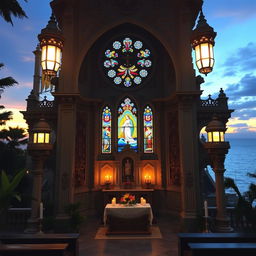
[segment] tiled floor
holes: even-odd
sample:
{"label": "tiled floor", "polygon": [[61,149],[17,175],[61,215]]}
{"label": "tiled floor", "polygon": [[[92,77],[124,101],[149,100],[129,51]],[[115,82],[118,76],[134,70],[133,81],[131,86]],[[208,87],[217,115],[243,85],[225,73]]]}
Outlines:
{"label": "tiled floor", "polygon": [[80,250],[79,256],[168,256],[178,256],[177,250],[178,242],[176,234],[179,232],[179,222],[171,218],[158,218],[157,224],[160,228],[162,235],[163,239],[154,239],[122,240],[95,240],[94,238],[98,228],[101,224],[99,219],[88,219],[85,227],[81,230],[81,234],[79,242]]}

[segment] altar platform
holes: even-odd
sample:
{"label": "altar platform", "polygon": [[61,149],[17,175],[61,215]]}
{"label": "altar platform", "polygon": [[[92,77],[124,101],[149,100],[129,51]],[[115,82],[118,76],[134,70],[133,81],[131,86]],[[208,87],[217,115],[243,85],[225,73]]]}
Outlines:
{"label": "altar platform", "polygon": [[122,239],[118,240],[114,239],[104,240],[96,240],[95,236],[99,227],[102,226],[101,219],[92,217],[88,219],[87,224],[82,228],[81,233],[79,240],[79,249],[80,253],[79,256],[85,256],[89,255],[94,256],[138,256],[178,256],[178,239],[177,234],[181,231],[180,229],[179,220],[172,217],[164,217],[158,218],[158,222],[157,224],[160,229],[162,235],[162,239]]}

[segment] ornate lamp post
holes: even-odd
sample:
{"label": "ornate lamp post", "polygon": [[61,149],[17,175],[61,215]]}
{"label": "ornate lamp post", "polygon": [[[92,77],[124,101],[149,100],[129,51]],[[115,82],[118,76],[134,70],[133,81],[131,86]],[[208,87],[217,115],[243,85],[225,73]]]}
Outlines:
{"label": "ornate lamp post", "polygon": [[205,148],[206,148],[210,158],[211,164],[215,174],[216,188],[216,202],[217,208],[216,225],[217,231],[222,232],[229,232],[233,229],[230,227],[229,220],[226,214],[225,201],[224,177],[225,170],[224,165],[225,157],[230,147],[229,142],[225,142],[225,134],[226,128],[224,124],[218,120],[216,116],[214,116],[212,121],[208,124],[206,128],[207,136],[207,142],[204,143]]}
{"label": "ornate lamp post", "polygon": [[32,158],[33,164],[33,168],[32,172],[33,178],[33,188],[32,195],[33,195],[31,215],[28,221],[28,228],[25,232],[31,233],[35,233],[39,231],[39,227],[40,221],[39,213],[41,198],[42,180],[44,163],[48,156],[49,156],[53,146],[51,142],[51,129],[48,123],[44,119],[40,119],[40,120],[33,128],[30,135],[28,146],[28,151]]}
{"label": "ornate lamp post", "polygon": [[47,25],[44,29],[41,30],[41,34],[37,35],[40,42],[40,47],[42,52],[41,55],[41,63],[43,76],[42,77],[42,83],[43,87],[49,87],[51,83],[51,79],[57,76],[57,71],[58,73],[61,63],[61,58],[63,46],[63,42],[64,40],[61,32],[57,25],[56,19],[55,18],[53,14],[52,14],[49,21]]}
{"label": "ornate lamp post", "polygon": [[215,44],[214,40],[217,34],[211,26],[209,26],[206,20],[202,10],[201,10],[198,23],[196,27],[192,32],[191,41],[192,48],[195,50],[196,64],[198,69],[200,73],[202,73],[206,75],[212,71],[215,62],[213,48]]}

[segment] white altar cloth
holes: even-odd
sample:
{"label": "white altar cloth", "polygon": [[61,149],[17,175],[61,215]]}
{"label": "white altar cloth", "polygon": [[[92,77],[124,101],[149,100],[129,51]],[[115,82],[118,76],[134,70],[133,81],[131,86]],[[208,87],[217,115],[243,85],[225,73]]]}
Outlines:
{"label": "white altar cloth", "polygon": [[148,214],[149,218],[149,222],[151,226],[152,225],[153,217],[152,209],[150,204],[148,203],[144,204],[146,205],[136,204],[132,206],[125,206],[122,204],[117,204],[113,205],[111,204],[107,204],[104,210],[104,213],[103,220],[105,226],[107,221],[107,216],[110,215],[121,218],[130,219],[139,217],[143,215]]}

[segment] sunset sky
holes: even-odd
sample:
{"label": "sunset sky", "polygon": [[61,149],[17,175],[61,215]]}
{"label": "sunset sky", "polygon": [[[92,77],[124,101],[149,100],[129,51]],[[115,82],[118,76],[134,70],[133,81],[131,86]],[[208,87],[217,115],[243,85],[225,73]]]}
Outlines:
{"label": "sunset sky", "polygon": [[[256,27],[256,0],[205,0],[203,10],[209,24],[214,28],[217,33],[215,51],[215,55],[216,63],[213,72],[204,78],[205,82],[201,87],[205,99],[208,94],[212,94],[214,99],[218,94],[219,89],[222,87],[229,98],[229,107],[236,110],[228,124],[228,132],[233,133],[232,136],[246,138],[256,138]],[[14,18],[14,26],[5,22],[0,17],[0,62],[5,63],[5,68],[0,71],[0,77],[11,76],[15,78],[19,83],[19,85],[5,90],[0,101],[0,105],[3,105],[14,112],[14,120],[7,125],[26,127],[25,123],[18,111],[26,108],[26,99],[32,89],[32,85],[34,64],[34,56],[32,52],[38,43],[37,36],[47,23],[51,13],[48,0],[29,0],[27,3],[23,1],[19,1],[29,17],[28,19],[19,20]]]}

